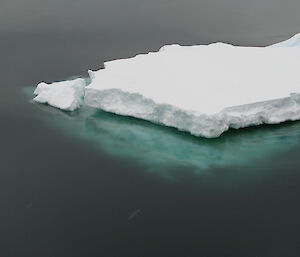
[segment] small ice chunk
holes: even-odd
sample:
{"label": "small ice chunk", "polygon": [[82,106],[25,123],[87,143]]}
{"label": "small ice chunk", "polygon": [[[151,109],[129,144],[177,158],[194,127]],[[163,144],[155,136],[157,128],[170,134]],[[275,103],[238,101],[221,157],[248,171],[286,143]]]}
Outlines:
{"label": "small ice chunk", "polygon": [[80,78],[68,81],[56,82],[49,84],[42,82],[38,84],[34,92],[36,96],[33,100],[40,103],[44,103],[63,110],[69,111],[73,111],[81,107],[83,103],[84,91],[86,84],[85,80]]}

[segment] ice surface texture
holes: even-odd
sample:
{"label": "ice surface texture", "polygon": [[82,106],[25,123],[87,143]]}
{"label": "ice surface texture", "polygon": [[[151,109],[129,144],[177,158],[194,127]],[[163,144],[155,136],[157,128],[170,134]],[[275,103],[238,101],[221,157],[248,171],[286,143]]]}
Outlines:
{"label": "ice surface texture", "polygon": [[37,87],[34,92],[36,96],[33,100],[40,103],[46,103],[54,107],[64,110],[69,111],[73,111],[81,107],[83,103],[84,93],[84,89],[86,84],[84,79],[79,78],[72,80],[59,82],[55,82],[51,84],[44,83],[44,82],[39,83]]}
{"label": "ice surface texture", "polygon": [[217,43],[206,46],[181,46],[177,45],[165,46],[158,52],[139,55],[132,58],[105,62],[105,69],[94,72],[89,71],[92,82],[86,89],[85,101],[87,105],[118,114],[139,118],[172,127],[189,132],[194,135],[211,138],[217,137],[230,128],[239,128],[266,123],[267,124],[274,124],[289,120],[300,120],[300,74],[298,70],[300,66],[300,48],[296,47],[291,48],[287,47],[278,48],[274,47],[239,47],[221,43]]}

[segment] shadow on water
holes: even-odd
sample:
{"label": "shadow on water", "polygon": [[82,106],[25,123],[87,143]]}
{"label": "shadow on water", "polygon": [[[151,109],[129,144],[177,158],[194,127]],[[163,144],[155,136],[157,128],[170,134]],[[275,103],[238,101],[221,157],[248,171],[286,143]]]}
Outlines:
{"label": "shadow on water", "polygon": [[[186,167],[192,170],[197,174],[205,174],[210,168],[221,167],[244,166],[251,167],[251,163],[255,161],[255,166],[263,165],[269,162],[278,155],[300,144],[300,122],[288,122],[278,125],[265,125],[236,130],[232,129],[215,139],[209,139],[196,137],[184,132],[181,132],[173,128],[158,125],[138,119],[116,115],[85,106],[78,111],[70,113],[59,110],[46,105],[36,104],[41,110],[48,113],[44,116],[48,122],[63,129],[65,133],[72,134],[90,142],[97,147],[111,155],[125,158],[129,158],[142,164],[150,171],[167,171],[169,167]],[[33,87],[25,88],[26,94],[32,96]]]}

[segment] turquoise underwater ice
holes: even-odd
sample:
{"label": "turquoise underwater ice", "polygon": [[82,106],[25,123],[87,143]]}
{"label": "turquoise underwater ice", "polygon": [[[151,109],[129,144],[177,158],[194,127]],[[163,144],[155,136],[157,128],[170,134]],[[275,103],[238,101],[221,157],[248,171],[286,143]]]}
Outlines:
{"label": "turquoise underwater ice", "polygon": [[[63,130],[66,134],[74,136],[86,141],[112,156],[116,156],[124,158],[128,158],[143,165],[149,171],[161,170],[170,167],[186,167],[192,169],[193,171],[202,173],[213,167],[226,167],[250,165],[265,161],[273,158],[278,155],[299,145],[300,139],[300,122],[288,122],[278,125],[265,125],[236,130],[232,129],[215,139],[207,139],[193,136],[187,133],[171,128],[154,124],[149,122],[129,117],[121,116],[84,106],[79,110],[75,112],[67,112],[56,109],[52,107],[40,104],[35,104],[42,112],[46,112],[43,116],[48,123]],[[34,88],[26,88],[28,96]]]}

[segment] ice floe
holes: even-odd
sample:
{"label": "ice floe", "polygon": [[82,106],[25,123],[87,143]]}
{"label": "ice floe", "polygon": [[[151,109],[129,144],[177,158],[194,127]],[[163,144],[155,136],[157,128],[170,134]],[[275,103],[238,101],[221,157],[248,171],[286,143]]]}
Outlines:
{"label": "ice floe", "polygon": [[267,47],[243,47],[222,43],[190,46],[170,45],[163,46],[158,52],[151,52],[147,54],[141,54],[131,58],[110,61],[105,63],[105,68],[97,71],[88,71],[91,82],[87,87],[84,79],[78,79],[48,84],[43,82],[38,85],[35,91],[36,96],[34,100],[41,103],[45,103],[64,110],[72,111],[79,108],[83,103],[83,98],[86,105],[117,114],[134,117],[186,131],[194,135],[210,138],[217,137],[230,128],[239,128],[262,124],[275,124],[289,120],[300,120],[300,74],[298,70],[300,63],[300,47],[300,33],[287,40]]}
{"label": "ice floe", "polygon": [[300,48],[252,47],[239,47],[221,43],[195,46],[181,46],[177,45],[165,46],[158,52],[138,55],[132,58],[105,62],[105,68],[95,72],[90,72],[92,83],[86,87],[85,101],[87,105],[122,115],[134,117],[176,128],[180,130],[189,132],[193,135],[207,137],[217,137],[230,128],[239,128],[266,123],[271,124],[300,119],[300,74],[298,70],[300,63]]}

